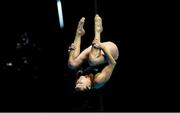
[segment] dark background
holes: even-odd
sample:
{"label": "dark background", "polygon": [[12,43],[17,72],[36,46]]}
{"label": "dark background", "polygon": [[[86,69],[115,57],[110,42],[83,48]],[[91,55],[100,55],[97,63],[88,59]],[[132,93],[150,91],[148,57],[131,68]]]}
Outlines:
{"label": "dark background", "polygon": [[[164,2],[152,2],[109,1],[97,0],[97,10],[95,10],[95,2],[92,0],[62,0],[63,13],[64,19],[64,27],[62,30],[59,26],[56,0],[36,1],[38,0],[14,1],[10,0],[2,3],[0,25],[1,29],[0,36],[0,81],[1,95],[0,100],[1,106],[0,111],[88,111],[175,111],[179,111],[179,92],[177,67],[178,51],[178,43],[176,34],[177,30],[175,29],[177,16],[176,12],[177,8],[174,3]],[[67,64],[68,55],[67,51],[69,46],[74,39],[76,29],[79,19],[83,16],[87,19],[84,26],[86,33],[82,40],[82,50],[91,44],[94,34],[94,17],[97,12],[102,17],[103,25],[102,41],[111,41],[117,44],[120,54],[116,67],[110,80],[106,83],[104,87],[96,91],[91,91],[88,93],[78,93],[74,92],[74,81],[75,79],[74,72],[68,69]]]}

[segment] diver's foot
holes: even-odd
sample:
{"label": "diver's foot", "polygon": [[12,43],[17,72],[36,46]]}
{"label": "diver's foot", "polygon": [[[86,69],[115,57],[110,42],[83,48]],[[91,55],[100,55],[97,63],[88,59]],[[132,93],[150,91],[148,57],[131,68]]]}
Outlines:
{"label": "diver's foot", "polygon": [[83,17],[82,17],[79,22],[78,25],[77,30],[77,34],[81,36],[83,36],[85,33],[85,31],[83,27],[85,22],[85,18]]}
{"label": "diver's foot", "polygon": [[97,14],[96,14],[94,19],[95,23],[95,32],[97,33],[101,33],[103,31],[102,22],[102,21],[101,17]]}

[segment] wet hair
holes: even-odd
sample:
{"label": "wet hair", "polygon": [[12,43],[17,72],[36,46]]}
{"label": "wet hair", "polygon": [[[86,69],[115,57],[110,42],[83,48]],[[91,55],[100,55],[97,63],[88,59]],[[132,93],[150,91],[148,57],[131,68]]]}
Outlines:
{"label": "wet hair", "polygon": [[75,88],[75,91],[78,92],[88,92],[90,89],[87,88],[83,90],[80,90],[80,88]]}
{"label": "wet hair", "polygon": [[[89,67],[83,70],[83,68],[79,69],[77,73],[76,74],[76,82],[78,80],[80,76],[88,76],[90,78],[91,84],[90,89],[94,89],[94,78],[96,73],[97,75],[98,69],[94,67]],[[89,90],[87,87],[87,92]],[[79,89],[76,90],[79,91]],[[86,92],[86,89],[85,90]]]}

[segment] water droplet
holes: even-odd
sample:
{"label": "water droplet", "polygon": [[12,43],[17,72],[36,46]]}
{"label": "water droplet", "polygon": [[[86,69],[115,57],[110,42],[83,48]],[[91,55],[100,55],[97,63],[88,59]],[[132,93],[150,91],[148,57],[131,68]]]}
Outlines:
{"label": "water droplet", "polygon": [[24,64],[28,64],[29,63],[27,57],[22,57],[23,62]]}
{"label": "water droplet", "polygon": [[12,62],[7,62],[6,65],[7,66],[11,67],[13,65]]}
{"label": "water droplet", "polygon": [[22,47],[20,43],[17,43],[16,46],[17,50],[18,49]]}

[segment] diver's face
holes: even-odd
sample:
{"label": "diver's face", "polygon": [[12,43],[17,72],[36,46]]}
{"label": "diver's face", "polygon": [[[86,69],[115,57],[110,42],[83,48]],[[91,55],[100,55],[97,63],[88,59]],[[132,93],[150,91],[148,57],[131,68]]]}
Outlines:
{"label": "diver's face", "polygon": [[83,91],[91,88],[91,81],[89,77],[87,76],[82,76],[77,80],[75,89],[79,91]]}

